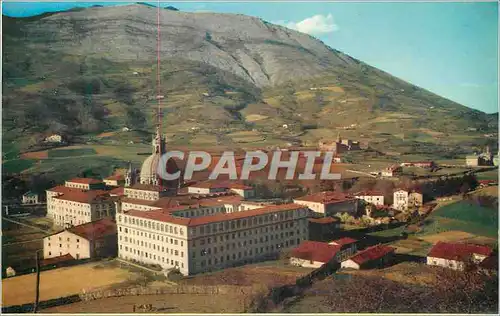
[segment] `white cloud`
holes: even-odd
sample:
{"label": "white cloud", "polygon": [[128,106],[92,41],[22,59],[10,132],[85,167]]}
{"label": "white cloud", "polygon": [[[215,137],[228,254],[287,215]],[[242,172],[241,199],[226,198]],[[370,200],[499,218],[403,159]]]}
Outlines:
{"label": "white cloud", "polygon": [[318,14],[298,22],[282,21],[277,21],[273,24],[278,24],[297,31],[308,34],[313,35],[320,35],[329,33],[337,31],[339,28],[337,24],[335,24],[332,14],[324,15]]}

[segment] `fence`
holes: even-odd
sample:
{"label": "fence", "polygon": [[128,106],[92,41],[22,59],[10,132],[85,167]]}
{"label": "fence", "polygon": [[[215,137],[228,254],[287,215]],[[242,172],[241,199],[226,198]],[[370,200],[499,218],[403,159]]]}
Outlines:
{"label": "fence", "polygon": [[[236,293],[238,292],[245,295],[250,295],[254,293],[255,289],[251,287],[232,286],[228,285],[212,286],[188,285],[179,285],[168,287],[138,287],[119,289],[100,289],[89,292],[43,301],[39,302],[39,308],[41,309],[69,304],[77,302],[82,302],[107,298],[128,296],[151,295],[176,294],[197,294],[214,295]],[[27,304],[2,307],[2,313],[29,313],[33,312],[33,302]]]}

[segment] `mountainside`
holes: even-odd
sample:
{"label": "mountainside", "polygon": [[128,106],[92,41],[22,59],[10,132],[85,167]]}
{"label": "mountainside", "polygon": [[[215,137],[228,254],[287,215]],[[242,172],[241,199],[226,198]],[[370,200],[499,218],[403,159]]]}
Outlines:
{"label": "mountainside", "polygon": [[[186,144],[210,144],[267,146],[299,142],[312,145],[320,138],[335,138],[340,129],[342,135],[363,141],[372,147],[389,153],[470,151],[473,147],[484,145],[483,134],[494,134],[491,143],[496,143],[497,121],[490,115],[465,107],[407,83],[326,46],[311,36],[274,25],[257,18],[240,15],[209,13],[190,13],[160,9],[160,22],[161,93],[163,110],[163,127],[168,133],[171,143]],[[39,141],[40,137],[50,132],[90,136],[106,131],[114,132],[126,126],[135,130],[151,130],[157,95],[157,9],[146,5],[137,5],[80,9],[28,18],[3,18],[3,124],[4,142],[15,140],[25,149]],[[150,138],[137,136],[142,141]],[[115,141],[123,141],[117,135]]]}

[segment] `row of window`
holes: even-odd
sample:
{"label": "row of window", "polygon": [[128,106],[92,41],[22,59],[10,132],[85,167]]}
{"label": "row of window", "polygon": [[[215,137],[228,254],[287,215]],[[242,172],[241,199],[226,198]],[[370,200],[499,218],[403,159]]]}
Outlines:
{"label": "row of window", "polygon": [[[75,259],[79,259],[80,258],[80,254],[78,253],[76,253]],[[49,257],[50,255],[51,257],[52,253],[50,250],[48,253]],[[62,256],[63,255],[62,252],[59,252],[59,256]]]}
{"label": "row of window", "polygon": [[241,219],[234,220],[211,224],[201,226],[193,228],[193,234],[208,234],[243,228],[249,228],[254,226],[276,222],[281,221],[294,219],[293,218],[294,213],[298,215],[301,214],[298,212],[304,210],[295,210],[293,211],[289,211],[270,214],[255,216],[251,218]]}
{"label": "row of window", "polygon": [[[128,227],[123,227],[123,229],[120,225],[119,230],[119,232],[123,232],[128,235],[130,230],[131,235],[135,236],[139,236],[143,237],[148,238],[151,240],[155,240],[168,243],[170,240],[170,244],[173,244],[178,245],[179,241],[178,239],[168,237],[159,235],[136,230],[127,228]],[[183,242],[184,241],[180,240],[180,245],[183,246]]]}
{"label": "row of window", "polygon": [[[235,250],[238,245],[238,249],[242,247],[246,247],[247,245],[245,240],[244,242],[239,242],[238,244],[234,243],[227,245],[225,249],[224,246],[204,249],[199,250],[200,256],[209,256],[213,254],[214,256],[218,253],[226,251]],[[288,247],[296,244],[300,244],[300,238],[287,240],[272,245],[268,245],[260,247],[261,253],[265,250],[266,251],[277,251],[284,247]],[[265,242],[263,238],[260,238],[260,243],[268,242],[268,239],[266,235]],[[191,254],[191,258],[196,258],[196,253],[194,250]],[[255,253],[258,254],[259,247],[255,248]],[[256,245],[259,243],[256,238],[254,245]],[[248,245],[252,245],[252,240],[250,240]],[[249,255],[252,255],[252,250],[250,249]],[[247,252],[246,249],[244,252],[245,256]]]}
{"label": "row of window", "polygon": [[[287,242],[268,246],[246,250],[241,251],[237,253],[230,255],[223,256],[205,259],[200,261],[200,266],[203,267],[212,265],[212,261],[214,265],[215,265],[224,263],[224,259],[227,261],[241,260],[243,258],[256,255],[268,253],[272,253],[277,251],[281,251],[284,248],[295,245],[300,243],[300,239],[297,239],[295,243],[295,240],[285,241]],[[194,252],[192,256],[194,259]]]}
{"label": "row of window", "polygon": [[[252,235],[252,230],[249,230],[247,234],[247,231],[229,234],[219,236],[219,242],[233,240],[247,237]],[[272,230],[272,227],[261,228],[259,234],[259,229],[253,230],[253,232],[256,235],[266,234],[272,231],[275,232],[279,229]],[[206,244],[210,244],[213,242],[217,242],[217,236],[212,237],[208,237],[207,239],[199,239],[199,245],[202,246]],[[277,240],[280,235],[282,239],[283,238],[294,235],[293,231],[287,232],[289,231],[283,232],[283,231],[279,234],[271,235],[270,237],[273,241],[274,235]],[[266,242],[268,241],[268,236],[260,236],[261,241],[264,237]],[[196,240],[193,240],[191,244],[192,247],[196,247]],[[293,223],[290,221],[290,226],[286,226],[287,229],[293,227]],[[304,228],[302,233],[306,234],[307,230]],[[300,233],[300,229],[297,230],[297,235],[301,234]],[[252,244],[252,240],[250,238],[249,242]],[[281,225],[281,230],[283,230],[283,225]],[[257,238],[255,238],[255,243],[257,243]],[[245,244],[246,246],[246,241],[243,241]]]}
{"label": "row of window", "polygon": [[[133,217],[125,216],[123,216],[123,222],[126,223],[133,225],[137,225],[137,226],[160,231],[173,234],[177,234],[184,235],[184,230],[183,228],[179,228],[176,226],[167,225],[165,224],[142,219],[137,219]],[[122,222],[122,217],[120,214],[118,217],[118,222]]]}
{"label": "row of window", "polygon": [[[160,263],[165,263],[170,265],[179,267],[184,268],[184,263],[181,262],[180,267],[179,265],[179,261],[177,261],[173,259],[165,258],[165,257],[154,254],[149,253],[136,249],[125,247],[125,252],[138,256],[150,259],[152,261],[156,261]],[[124,256],[120,253],[120,257],[125,257],[126,260],[128,260],[128,256]]]}
{"label": "row of window", "polygon": [[[132,238],[128,239],[126,236],[124,239],[125,242],[129,242],[138,246],[139,246],[159,251],[164,252],[169,253],[169,248],[155,244],[137,240],[132,239]],[[172,255],[179,256],[179,252],[182,258],[184,255],[184,251],[178,252],[180,251],[171,248],[170,250],[170,254]],[[120,240],[122,240],[122,236],[120,236]],[[122,245],[120,245],[120,249],[122,249]],[[127,246],[124,247],[127,248]]]}

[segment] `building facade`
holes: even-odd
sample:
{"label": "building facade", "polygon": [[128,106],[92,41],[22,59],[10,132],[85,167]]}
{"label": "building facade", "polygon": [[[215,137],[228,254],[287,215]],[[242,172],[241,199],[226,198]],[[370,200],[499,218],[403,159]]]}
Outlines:
{"label": "building facade", "polygon": [[487,246],[464,243],[456,243],[438,242],[431,249],[427,257],[427,265],[439,266],[457,270],[463,270],[465,266],[468,262],[477,264],[480,263],[492,254],[493,250]]}
{"label": "building facade", "polygon": [[57,186],[46,191],[47,193],[47,217],[53,220],[54,225],[66,228],[73,226],[79,225],[98,220],[105,217],[114,216],[115,212],[115,205],[116,197],[111,197],[107,191],[101,190],[84,190],[73,187],[61,186]]}
{"label": "building facade", "polygon": [[409,192],[405,190],[401,189],[400,190],[396,190],[393,194],[393,208],[397,210],[404,211],[408,209],[408,200]]}
{"label": "building facade", "polygon": [[26,192],[22,197],[22,204],[29,205],[38,204],[40,203],[39,196],[38,194],[30,191],[31,192]]}
{"label": "building facade", "polygon": [[116,224],[112,218],[107,218],[72,227],[60,232],[46,236],[43,240],[43,258],[45,259],[63,256],[68,254],[77,259],[82,259],[98,257],[105,257],[116,256],[117,242]]}
{"label": "building facade", "polygon": [[184,275],[200,273],[268,259],[292,248],[307,238],[308,234],[307,220],[308,210],[301,205],[294,204],[272,205],[241,211],[237,209],[226,210],[226,206],[235,205],[215,202],[208,205],[184,206],[149,211],[127,210],[117,215],[119,254],[120,258],[151,264],[157,264],[166,269],[176,268]]}
{"label": "building facade", "polygon": [[353,215],[357,213],[358,209],[358,199],[355,198],[346,194],[329,191],[322,192],[313,194],[294,199],[294,203],[300,204],[308,207],[312,212],[326,216],[333,216],[338,213],[347,213]]}
{"label": "building facade", "polygon": [[376,205],[377,206],[383,206],[384,204],[384,194],[380,192],[374,191],[362,191],[364,192],[359,192],[355,194],[355,197],[359,199],[363,200],[367,203]]}

